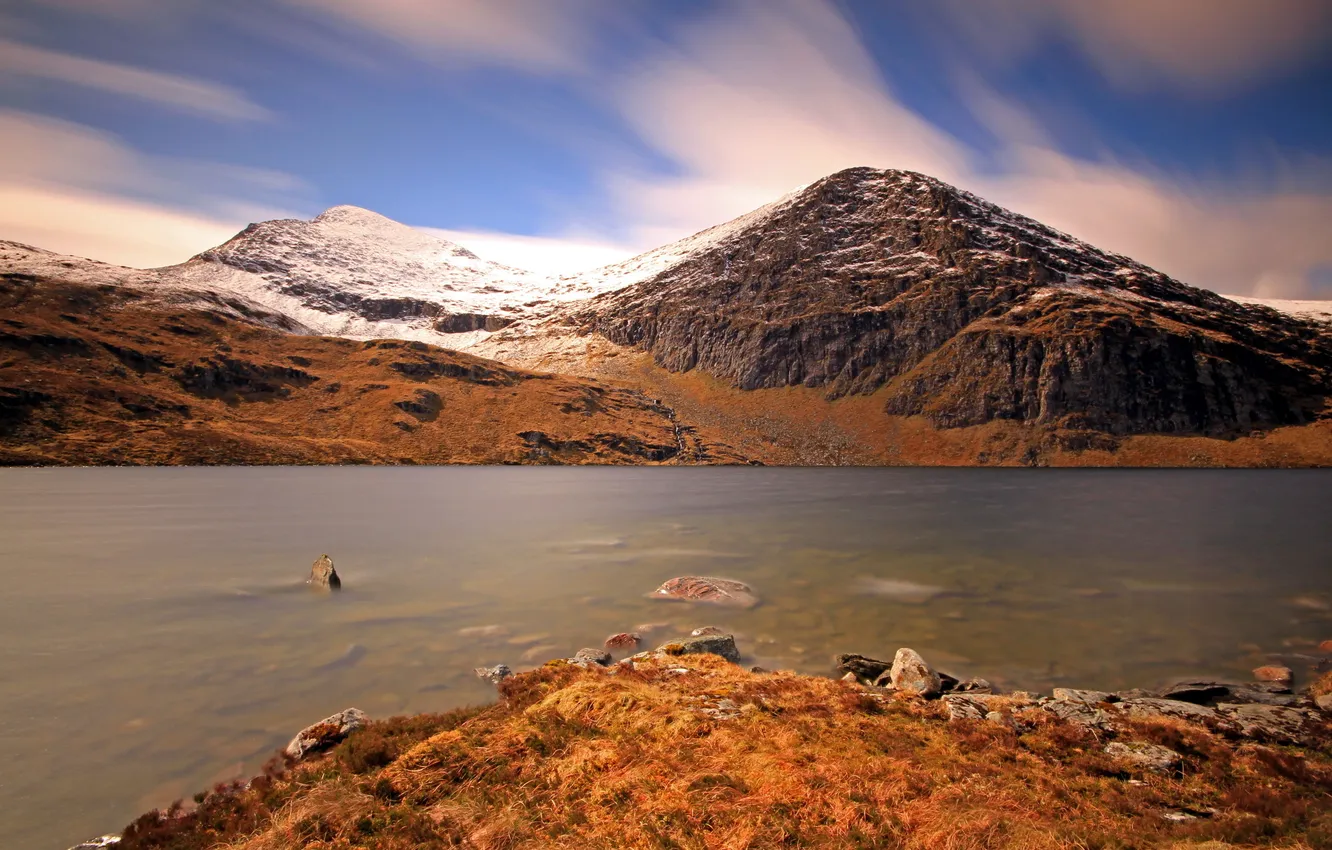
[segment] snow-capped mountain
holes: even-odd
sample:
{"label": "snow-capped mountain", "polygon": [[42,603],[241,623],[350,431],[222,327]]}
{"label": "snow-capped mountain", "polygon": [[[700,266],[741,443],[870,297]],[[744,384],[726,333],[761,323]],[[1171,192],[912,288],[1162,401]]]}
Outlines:
{"label": "snow-capped mountain", "polygon": [[641,348],[669,371],[701,370],[744,390],[790,386],[823,387],[829,397],[884,390],[887,413],[926,416],[942,428],[978,425],[998,419],[1113,433],[1233,433],[1282,424],[1300,424],[1326,415],[1332,384],[1332,338],[1323,326],[1182,284],[1132,259],[1102,250],[923,174],[860,168],[839,172],[750,215],[612,268],[636,282],[564,307],[549,319],[517,324],[474,349],[485,356],[542,367],[576,362],[579,346],[599,336],[617,345]]}

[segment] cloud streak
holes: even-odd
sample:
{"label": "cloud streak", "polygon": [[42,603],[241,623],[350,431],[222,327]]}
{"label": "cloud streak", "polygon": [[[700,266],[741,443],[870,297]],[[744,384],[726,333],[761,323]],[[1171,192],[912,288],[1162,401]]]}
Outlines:
{"label": "cloud streak", "polygon": [[1332,36],[1332,6],[1321,0],[1096,0],[941,0],[935,8],[944,9],[947,30],[964,34],[971,48],[1000,61],[1016,60],[1043,46],[1052,36],[1070,40],[1111,83],[1126,90],[1143,91],[1163,86],[1198,94],[1211,94],[1243,88],[1317,57]]}
{"label": "cloud streak", "polygon": [[114,136],[80,125],[21,112],[0,111],[0,238],[34,245],[45,249],[140,268],[174,264],[229,238],[249,222],[292,215],[283,211],[283,201],[302,188],[300,183],[283,174],[219,164],[151,157],[130,148]]}
{"label": "cloud streak", "polygon": [[138,99],[177,110],[227,121],[257,121],[272,118],[270,112],[249,99],[239,90],[191,77],[147,70],[126,65],[84,58],[0,39],[0,72],[26,77],[51,80]]}

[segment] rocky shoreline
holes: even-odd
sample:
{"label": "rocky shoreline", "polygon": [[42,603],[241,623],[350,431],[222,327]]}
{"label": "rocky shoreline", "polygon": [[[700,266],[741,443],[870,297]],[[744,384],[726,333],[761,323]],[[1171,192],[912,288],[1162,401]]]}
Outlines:
{"label": "rocky shoreline", "polygon": [[[765,699],[744,700],[738,687],[713,688],[708,676],[749,683],[772,679],[826,688],[821,681],[858,696],[866,710],[903,710],[944,723],[964,737],[978,730],[1018,737],[1059,727],[1068,730],[1066,746],[1081,754],[1089,747],[1130,782],[1143,783],[1138,774],[1180,778],[1199,751],[1187,736],[1208,735],[1230,747],[1283,748],[1332,756],[1332,639],[1321,643],[1310,667],[1312,682],[1297,691],[1295,670],[1278,666],[1255,667],[1250,681],[1184,680],[1156,690],[1137,689],[1114,691],[1057,687],[1049,694],[1003,692],[983,677],[960,679],[936,668],[914,648],[898,648],[890,661],[853,653],[836,656],[828,678],[748,666],[735,638],[716,626],[702,626],[649,650],[639,651],[645,635],[670,624],[651,623],[607,637],[602,648],[590,647],[522,674],[503,664],[475,669],[475,675],[496,685],[504,706],[531,681],[565,674],[632,683],[655,680],[685,690],[679,699],[688,716],[700,721],[726,723],[771,710]],[[326,756],[363,729],[372,733],[375,723],[358,708],[349,708],[302,729],[261,777],[195,796],[196,804],[267,787],[286,771]],[[189,828],[193,809],[180,802],[165,812],[149,812],[121,834],[107,834],[70,850],[177,846],[152,839]],[[667,581],[651,597],[746,608],[758,602],[750,587],[730,579],[688,576]],[[310,584],[325,588],[339,586],[331,559],[326,555],[314,563]],[[1180,823],[1212,817],[1216,808],[1164,810],[1159,816]],[[1143,735],[1153,724],[1176,730],[1170,735]],[[1325,784],[1332,795],[1332,765]]]}
{"label": "rocky shoreline", "polygon": [[[1332,673],[1297,692],[1292,671],[1283,667],[1255,668],[1252,682],[1182,681],[1158,690],[1105,691],[1056,687],[1049,696],[1021,691],[1001,693],[985,678],[958,679],[938,670],[913,649],[903,647],[888,661],[857,654],[839,655],[834,666],[840,684],[882,704],[903,701],[937,704],[948,724],[994,724],[1019,733],[1051,720],[1091,734],[1104,755],[1128,769],[1167,775],[1178,772],[1189,752],[1134,738],[1141,722],[1166,721],[1199,727],[1235,743],[1283,747],[1327,747],[1332,744]],[[744,659],[733,636],[713,627],[700,627],[695,633],[615,661],[605,649],[585,648],[569,658],[547,661],[539,671],[570,667],[614,677],[651,669],[666,677],[686,677],[698,669],[691,663],[709,655],[741,668]],[[301,730],[282,753],[288,767],[329,752],[371,721],[360,709],[349,708]],[[716,721],[736,720],[756,708],[731,698],[700,692],[690,699],[691,709],[700,717]],[[530,673],[515,674],[504,664],[476,670],[478,675],[500,686]],[[75,846],[72,850],[88,850],[122,845],[121,834],[109,834]],[[1208,811],[1167,812],[1162,817],[1183,822],[1210,816]],[[158,816],[165,819],[186,817],[188,809],[177,807]],[[759,667],[748,667],[750,676],[775,675]],[[1319,647],[1332,661],[1332,640]],[[257,779],[232,790],[248,790]],[[819,678],[783,672],[784,677]],[[127,841],[126,846],[157,846]]]}

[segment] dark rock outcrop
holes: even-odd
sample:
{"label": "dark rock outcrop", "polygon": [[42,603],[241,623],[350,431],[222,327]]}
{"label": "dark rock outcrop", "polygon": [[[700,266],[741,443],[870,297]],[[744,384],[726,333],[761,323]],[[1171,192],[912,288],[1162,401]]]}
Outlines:
{"label": "dark rock outcrop", "polygon": [[706,635],[695,637],[689,637],[668,643],[658,648],[657,652],[670,656],[676,656],[694,654],[714,654],[734,663],[739,663],[741,656],[732,635]]}

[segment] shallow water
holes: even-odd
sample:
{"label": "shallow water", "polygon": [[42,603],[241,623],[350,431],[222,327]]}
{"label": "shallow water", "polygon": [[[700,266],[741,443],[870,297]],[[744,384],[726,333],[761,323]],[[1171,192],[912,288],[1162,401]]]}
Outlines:
{"label": "shallow water", "polygon": [[[751,663],[826,674],[839,651],[885,656],[908,644],[954,675],[983,675],[1010,688],[1151,686],[1182,676],[1240,677],[1273,654],[1298,654],[1332,634],[1332,475],[1315,471],[1113,471],[852,469],[341,468],[0,470],[0,835],[5,846],[61,849],[224,779],[250,774],[300,727],[353,704],[377,716],[444,709],[494,698],[471,668],[505,661],[516,669],[566,655],[640,623],[669,622],[678,631],[712,623],[733,630]],[[754,586],[764,604],[747,612],[649,600],[644,595],[670,576],[692,573],[737,578]],[[313,593],[301,584],[312,561],[327,551],[345,583],[337,595]]]}

